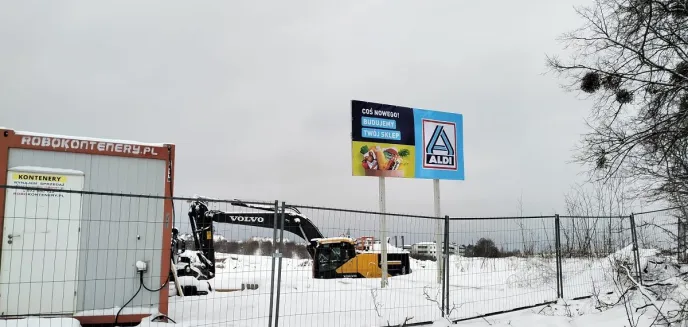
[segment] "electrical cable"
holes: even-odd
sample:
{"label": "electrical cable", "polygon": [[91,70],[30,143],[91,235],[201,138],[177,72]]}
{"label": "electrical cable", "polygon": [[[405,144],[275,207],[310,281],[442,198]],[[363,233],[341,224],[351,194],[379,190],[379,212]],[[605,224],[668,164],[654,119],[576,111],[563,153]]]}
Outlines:
{"label": "electrical cable", "polygon": [[[144,283],[140,283],[139,287],[135,294],[120,308],[115,317],[115,321],[114,324],[116,327],[118,320],[118,318],[123,309],[130,303],[132,302],[134,298],[138,295],[142,288],[143,284]],[[141,275],[142,277],[142,272]]]}
{"label": "electrical cable", "polygon": [[152,318],[151,317],[151,321],[155,321],[157,319],[161,318],[165,318],[171,321],[176,324],[177,322],[173,320],[173,319],[168,316],[163,314],[160,314],[156,316]]}
{"label": "electrical cable", "polygon": [[[145,284],[143,278],[144,271],[139,271],[140,280],[140,284],[138,289],[136,293],[126,302],[124,306],[122,306],[116,315],[114,324],[116,325],[118,321],[118,318],[120,314],[125,307],[132,302],[134,298],[138,295],[142,288],[143,288],[153,293],[158,292],[164,288],[169,282],[170,278],[169,279],[169,274],[165,282],[161,287],[156,290],[149,289]],[[168,317],[167,318],[174,322],[175,321]]]}
{"label": "electrical cable", "polygon": [[[170,275],[168,272],[168,276],[165,282],[161,287],[156,290],[152,290],[145,286],[143,278],[144,271],[139,271],[140,281],[139,287],[135,293],[118,311],[115,317],[114,325],[116,326],[118,322],[118,319],[123,309],[133,301],[135,297],[139,294],[142,288],[154,293],[162,290],[169,283],[170,279]],[[172,209],[172,221],[171,223],[173,226],[175,214],[175,209],[173,195],[173,190],[174,186],[172,174],[172,158],[171,151],[168,150],[168,165],[169,173],[170,193],[170,198]],[[176,324],[174,320],[166,316],[166,318]],[[161,317],[158,316],[152,319]],[[173,269],[173,267],[170,268]]]}
{"label": "electrical cable", "polygon": [[141,270],[140,275],[140,282],[143,287],[144,288],[149,291],[154,293],[157,292],[158,292],[164,288],[169,282],[170,281],[169,274],[164,284],[159,288],[155,290],[150,289],[146,286],[145,286],[143,278],[143,273]]}

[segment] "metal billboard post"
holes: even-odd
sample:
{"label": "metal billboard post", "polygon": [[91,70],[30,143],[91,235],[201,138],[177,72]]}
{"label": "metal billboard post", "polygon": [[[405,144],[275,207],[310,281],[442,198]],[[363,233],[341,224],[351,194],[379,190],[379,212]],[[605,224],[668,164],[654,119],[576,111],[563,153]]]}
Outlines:
{"label": "metal billboard post", "polygon": [[[443,265],[442,254],[443,250],[442,245],[442,220],[438,219],[436,221],[436,227],[435,238],[436,250],[435,248],[437,267],[437,284],[442,283],[443,275],[442,271],[443,269]],[[440,205],[440,188],[439,179],[433,179],[434,208],[435,217],[441,218]]]}
{"label": "metal billboard post", "polygon": [[379,177],[379,200],[380,220],[381,238],[380,242],[381,246],[381,263],[382,269],[381,284],[381,288],[385,288],[388,283],[388,271],[387,248],[387,243],[386,239],[387,237],[386,214],[386,204],[385,177]]}

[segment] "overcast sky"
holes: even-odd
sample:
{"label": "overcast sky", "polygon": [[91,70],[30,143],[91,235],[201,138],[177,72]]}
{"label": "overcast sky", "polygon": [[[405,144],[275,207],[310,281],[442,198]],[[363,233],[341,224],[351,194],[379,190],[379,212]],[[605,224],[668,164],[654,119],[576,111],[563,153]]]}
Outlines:
{"label": "overcast sky", "polygon": [[[18,130],[153,142],[169,142],[177,144],[176,194],[288,201],[301,204],[377,209],[378,182],[375,178],[351,177],[350,100],[355,99],[464,114],[465,181],[446,181],[441,184],[442,214],[492,216],[517,214],[517,200],[522,193],[524,214],[547,214],[564,211],[563,195],[580,177],[581,167],[569,162],[590,106],[561,89],[554,75],[546,75],[545,54],[565,53],[555,37],[582,24],[572,6],[590,2],[585,0],[471,1],[218,1],[212,2],[150,1],[0,1],[0,124]],[[432,214],[432,180],[388,180],[388,211]]]}

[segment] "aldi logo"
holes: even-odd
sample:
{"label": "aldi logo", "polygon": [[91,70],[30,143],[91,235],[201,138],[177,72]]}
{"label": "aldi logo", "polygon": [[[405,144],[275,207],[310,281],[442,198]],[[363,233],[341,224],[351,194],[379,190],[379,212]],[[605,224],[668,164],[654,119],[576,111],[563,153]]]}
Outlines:
{"label": "aldi logo", "polygon": [[456,150],[457,142],[456,124],[452,122],[448,122],[424,119],[422,121],[423,149],[423,168],[433,169],[454,170],[458,170],[457,161],[457,154]]}

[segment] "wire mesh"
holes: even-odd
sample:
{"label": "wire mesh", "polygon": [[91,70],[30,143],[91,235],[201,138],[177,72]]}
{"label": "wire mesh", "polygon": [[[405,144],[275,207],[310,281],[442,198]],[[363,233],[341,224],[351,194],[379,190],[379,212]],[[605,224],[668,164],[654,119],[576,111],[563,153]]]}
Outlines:
{"label": "wire mesh", "polygon": [[536,305],[557,300],[557,276],[555,246],[555,230],[554,217],[502,217],[500,218],[452,218],[450,222],[449,240],[457,249],[455,253],[449,257],[449,301],[450,319],[463,319],[501,311]]}
{"label": "wire mesh", "polygon": [[[132,315],[140,321],[140,315],[157,315],[162,294],[157,290],[167,281],[168,271],[161,271],[164,246],[163,228],[164,220],[164,200],[160,198],[72,191],[67,189],[19,187],[0,186],[5,195],[0,282],[0,311],[3,317],[49,315],[70,315],[92,322],[94,317],[105,323],[123,322]],[[141,276],[136,267],[136,261],[146,262],[146,270]]]}
{"label": "wire mesh", "polygon": [[[213,232],[215,275],[206,280],[198,280],[194,274],[179,277],[180,283],[187,285],[210,286],[207,294],[188,296],[182,288],[183,296],[176,296],[178,292],[173,282],[170,288],[169,316],[176,321],[181,320],[192,326],[206,326],[225,325],[229,322],[238,326],[268,326],[271,317],[269,309],[273,274],[272,257],[275,247],[273,241],[274,228],[268,228],[220,222],[216,221],[212,222]],[[190,258],[192,264],[202,268],[202,263],[194,251],[201,250],[196,246],[188,213],[192,200],[175,200],[176,212],[175,226],[179,231],[179,238],[184,242],[185,252],[180,251],[182,256]],[[248,213],[274,213],[275,203],[250,202],[267,210],[249,208],[234,205],[230,202],[217,200],[205,200],[205,204],[213,213],[213,217],[217,217],[219,213],[225,213],[232,217],[240,217]],[[207,231],[199,230],[196,236],[200,239],[207,236]],[[186,266],[183,261],[176,267],[182,272]]]}
{"label": "wire mesh", "polygon": [[687,217],[685,214],[685,208],[672,208],[670,209],[634,214],[639,249],[643,252],[652,251],[658,251],[666,255],[677,256],[682,262],[686,262],[686,219],[680,217]]}
{"label": "wire mesh", "polygon": [[[560,225],[563,296],[567,299],[572,299],[617,291],[614,277],[617,265],[634,261],[632,228],[630,216],[560,216]],[[630,269],[635,265],[629,264]]]}
{"label": "wire mesh", "polygon": [[[433,321],[441,317],[441,294],[437,293],[438,285],[435,278],[437,269],[435,262],[410,260],[410,273],[388,277],[388,284],[383,289],[380,278],[376,276],[380,269],[377,253],[381,252],[381,215],[377,213],[360,211],[294,206],[318,227],[324,237],[344,237],[358,239],[358,252],[354,261],[361,278],[340,278],[326,279],[314,278],[314,265],[324,266],[328,263],[318,256],[313,260],[285,252],[281,273],[282,277],[280,292],[279,326],[327,326],[398,325],[404,322],[413,323]],[[387,253],[398,253],[412,244],[435,239],[435,220],[443,223],[443,219],[390,214],[385,214],[388,240]],[[398,266],[392,257],[388,263],[390,272]],[[305,240],[300,240],[300,246],[305,246]]]}
{"label": "wire mesh", "polygon": [[[199,230],[194,238],[189,213],[198,199],[190,198],[1,186],[0,191],[6,193],[0,259],[0,311],[2,318],[38,315],[72,316],[85,322],[135,322],[156,317],[166,307],[168,317],[190,326],[232,325],[237,326],[381,326],[432,322],[441,318],[445,301],[451,319],[457,320],[557,301],[558,296],[569,299],[616,291],[614,276],[621,264],[639,275],[651,254],[660,253],[686,261],[686,217],[683,207],[616,217],[551,216],[539,217],[451,218],[446,229],[444,218],[305,206],[284,206],[278,202],[243,202],[236,200],[204,199],[213,231]],[[202,238],[212,236],[214,275],[210,276],[197,252]],[[385,287],[381,283],[382,217],[385,221],[390,274]],[[445,249],[434,242],[448,238],[448,264],[441,270],[435,255]],[[341,239],[323,242],[318,250],[309,252],[309,240],[320,237]],[[331,245],[344,242],[352,238],[354,252],[338,251]],[[250,225],[233,219],[267,218],[272,215],[270,223]],[[338,267],[340,276],[322,275],[325,270]],[[161,269],[171,254],[172,271]],[[173,226],[180,234],[174,237],[165,233]],[[137,270],[138,261],[146,263],[145,273]],[[321,260],[320,253],[328,253],[328,261]],[[640,250],[636,253],[633,244],[636,239]],[[172,207],[172,218],[164,213]],[[352,265],[341,265],[354,257]],[[193,286],[201,294],[191,294]]]}

